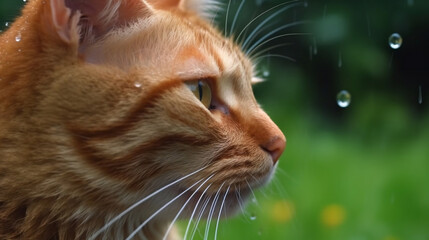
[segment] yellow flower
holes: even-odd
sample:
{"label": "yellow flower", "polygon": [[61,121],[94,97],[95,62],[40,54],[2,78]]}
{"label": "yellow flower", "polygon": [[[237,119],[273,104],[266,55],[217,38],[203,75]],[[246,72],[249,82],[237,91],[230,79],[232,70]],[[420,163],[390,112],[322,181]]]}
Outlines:
{"label": "yellow flower", "polygon": [[287,201],[278,201],[273,204],[272,209],[271,211],[273,220],[277,222],[282,223],[288,222],[292,219],[294,210],[293,204]]}
{"label": "yellow flower", "polygon": [[322,213],[321,214],[321,220],[323,224],[327,227],[331,227],[332,228],[337,227],[342,224],[345,220],[346,213],[345,209],[342,206],[334,204],[333,205],[329,205],[323,209]]}

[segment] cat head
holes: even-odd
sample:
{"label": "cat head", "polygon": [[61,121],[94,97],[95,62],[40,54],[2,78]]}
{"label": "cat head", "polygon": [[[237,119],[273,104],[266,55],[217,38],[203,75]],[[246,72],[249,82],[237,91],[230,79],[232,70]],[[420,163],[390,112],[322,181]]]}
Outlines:
{"label": "cat head", "polygon": [[31,128],[36,128],[39,134],[32,142],[44,141],[34,158],[40,159],[53,170],[51,177],[61,179],[74,197],[85,196],[95,205],[107,203],[128,206],[150,193],[176,180],[182,179],[147,202],[156,206],[183,193],[170,207],[179,208],[192,196],[187,215],[191,213],[199,197],[214,199],[216,195],[225,197],[225,203],[231,211],[238,207],[237,191],[245,199],[252,189],[268,181],[285,146],[285,136],[257,103],[252,92],[252,81],[256,78],[253,64],[232,39],[226,38],[205,19],[216,4],[211,0],[32,0],[26,7],[27,19],[19,19],[5,37],[13,37],[19,31],[22,36],[20,57],[26,59],[21,65],[34,72],[14,81],[25,87],[36,86],[33,91],[9,93],[9,101],[23,101],[21,112],[31,113]]}

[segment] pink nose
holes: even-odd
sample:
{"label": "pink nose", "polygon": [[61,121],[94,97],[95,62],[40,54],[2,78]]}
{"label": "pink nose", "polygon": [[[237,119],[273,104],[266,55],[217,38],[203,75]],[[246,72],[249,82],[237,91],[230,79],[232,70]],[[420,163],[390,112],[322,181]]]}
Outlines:
{"label": "pink nose", "polygon": [[278,136],[274,136],[276,137],[273,137],[265,144],[260,147],[262,148],[271,155],[273,162],[274,165],[277,162],[284,150],[286,145],[286,139]]}

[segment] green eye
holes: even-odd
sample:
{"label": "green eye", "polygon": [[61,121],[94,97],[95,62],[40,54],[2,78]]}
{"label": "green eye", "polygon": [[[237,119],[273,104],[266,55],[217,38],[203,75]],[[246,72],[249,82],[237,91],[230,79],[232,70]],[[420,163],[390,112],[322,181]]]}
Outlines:
{"label": "green eye", "polygon": [[199,80],[197,81],[191,81],[186,83],[186,84],[188,87],[198,99],[202,102],[205,107],[209,108],[211,104],[212,96],[211,90],[208,84],[204,81]]}

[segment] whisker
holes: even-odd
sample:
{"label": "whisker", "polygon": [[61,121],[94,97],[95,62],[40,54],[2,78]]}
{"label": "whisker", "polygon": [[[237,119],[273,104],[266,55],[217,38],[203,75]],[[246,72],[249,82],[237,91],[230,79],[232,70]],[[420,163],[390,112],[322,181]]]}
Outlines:
{"label": "whisker", "polygon": [[235,15],[230,29],[229,36],[232,35],[233,30],[235,26],[237,18],[245,2],[245,0],[241,0],[243,1],[241,2]]}
{"label": "whisker", "polygon": [[273,10],[286,4],[290,4],[296,2],[298,2],[298,0],[292,0],[294,1],[290,1],[282,3],[281,3],[263,12],[250,21],[242,30],[239,34],[236,39],[236,41],[239,41],[239,39],[246,29],[255,21],[267,13]]}
{"label": "whisker", "polygon": [[268,38],[274,34],[284,29],[301,24],[307,23],[307,21],[300,21],[296,22],[284,25],[274,30],[262,37],[257,41],[250,47],[246,50],[246,54],[250,56],[253,52],[255,50],[267,43],[278,38],[289,36],[295,36],[308,35],[312,35],[309,33],[294,33],[282,34],[266,40]]}
{"label": "whisker", "polygon": [[206,240],[208,239],[208,235],[210,231],[210,227],[212,218],[216,207],[216,205],[220,195],[220,192],[225,182],[224,181],[220,187],[219,187],[218,191],[217,191],[212,203],[209,214],[208,219],[207,225],[206,226],[204,240]]}
{"label": "whisker", "polygon": [[247,180],[246,178],[246,182],[253,196],[254,200],[256,204],[260,204],[258,202],[255,194],[248,181]]}
{"label": "whisker", "polygon": [[168,202],[154,213],[140,225],[126,238],[126,240],[130,240],[151,220],[172,203],[200,182],[202,181],[202,179],[193,184],[181,193]]}
{"label": "whisker", "polygon": [[218,3],[214,5],[216,6],[215,9],[216,10],[211,18],[210,24],[213,25],[216,20],[221,9],[223,9],[224,5],[223,7],[224,4],[220,2],[216,2]]}
{"label": "whisker", "polygon": [[[249,175],[260,185],[262,185],[261,180],[256,178],[256,177],[252,174]],[[268,188],[262,188],[260,191],[266,199],[267,198],[268,198],[267,194],[266,193],[266,189]]]}
{"label": "whisker", "polygon": [[276,169],[276,173],[277,172],[283,175],[293,182],[295,183],[299,183],[298,182],[294,177],[289,174],[283,169],[279,167]]}
{"label": "whisker", "polygon": [[194,227],[193,232],[191,238],[191,240],[193,239],[197,230],[198,225],[205,210],[208,205],[208,204],[210,201],[211,197],[207,198],[204,203],[202,208],[199,214],[198,219]]}
{"label": "whisker", "polygon": [[264,49],[252,56],[250,57],[253,59],[257,58],[259,56],[264,53],[269,52],[271,50],[284,46],[291,45],[291,43],[281,43],[283,44],[278,44],[268,47],[265,49]]}
{"label": "whisker", "polygon": [[190,226],[192,220],[200,203],[200,202],[208,189],[209,189],[212,184],[209,184],[203,192],[199,198],[192,213],[186,229],[185,234],[183,239],[186,240],[187,238],[188,233]]}
{"label": "whisker", "polygon": [[281,186],[279,179],[275,177],[274,179],[273,177],[273,181],[272,181],[275,187],[280,195],[282,199],[284,199],[288,198],[288,195],[282,184]]}
{"label": "whisker", "polygon": [[180,215],[189,202],[192,198],[204,184],[214,176],[214,174],[213,174],[205,180],[191,195],[188,199],[183,205],[176,215],[172,222],[169,226],[163,238],[163,240],[166,240],[168,235],[177,219]]}
{"label": "whisker", "polygon": [[225,202],[227,195],[231,186],[232,185],[229,185],[226,191],[221,204],[219,212],[217,221],[215,231],[215,235],[214,240],[217,240],[217,236],[219,223],[221,215]]}
{"label": "whisker", "polygon": [[225,20],[225,24],[224,31],[225,37],[227,33],[228,24],[229,10],[230,10],[231,0],[229,0],[228,4],[227,9]]}
{"label": "whisker", "polygon": [[260,59],[268,57],[277,57],[281,58],[294,62],[296,62],[296,59],[283,55],[277,54],[268,54],[261,56],[255,59],[256,63],[257,62],[259,61],[256,59]]}
{"label": "whisker", "polygon": [[246,40],[247,41],[249,42],[247,43],[245,47],[244,43],[241,47],[243,50],[243,52],[246,48],[247,44],[251,44],[249,43],[252,42],[258,35],[259,34],[267,29],[272,29],[270,28],[276,24],[276,22],[272,22],[270,23],[265,25],[260,29],[251,37],[247,37]]}
{"label": "whisker", "polygon": [[257,26],[251,33],[247,38],[245,42],[242,44],[243,50],[249,42],[249,39],[253,37],[254,34],[268,22],[272,19],[277,16],[281,13],[300,4],[302,4],[301,2],[297,2],[286,6],[280,9],[279,10],[268,17]]}
{"label": "whisker", "polygon": [[245,210],[242,204],[243,201],[241,197],[240,190],[240,186],[238,186],[238,188],[236,192],[236,195],[240,209],[241,209],[242,213],[246,214],[245,211]]}
{"label": "whisker", "polygon": [[187,178],[201,171],[207,167],[203,167],[183,177],[179,178],[179,179],[168,184],[154,192],[149,195],[131,206],[104,225],[104,226],[92,235],[89,239],[89,240],[93,240],[98,236],[104,231],[108,229],[110,226],[121,218],[126,214],[138,206],[154,196],[171,186],[182,181]]}

